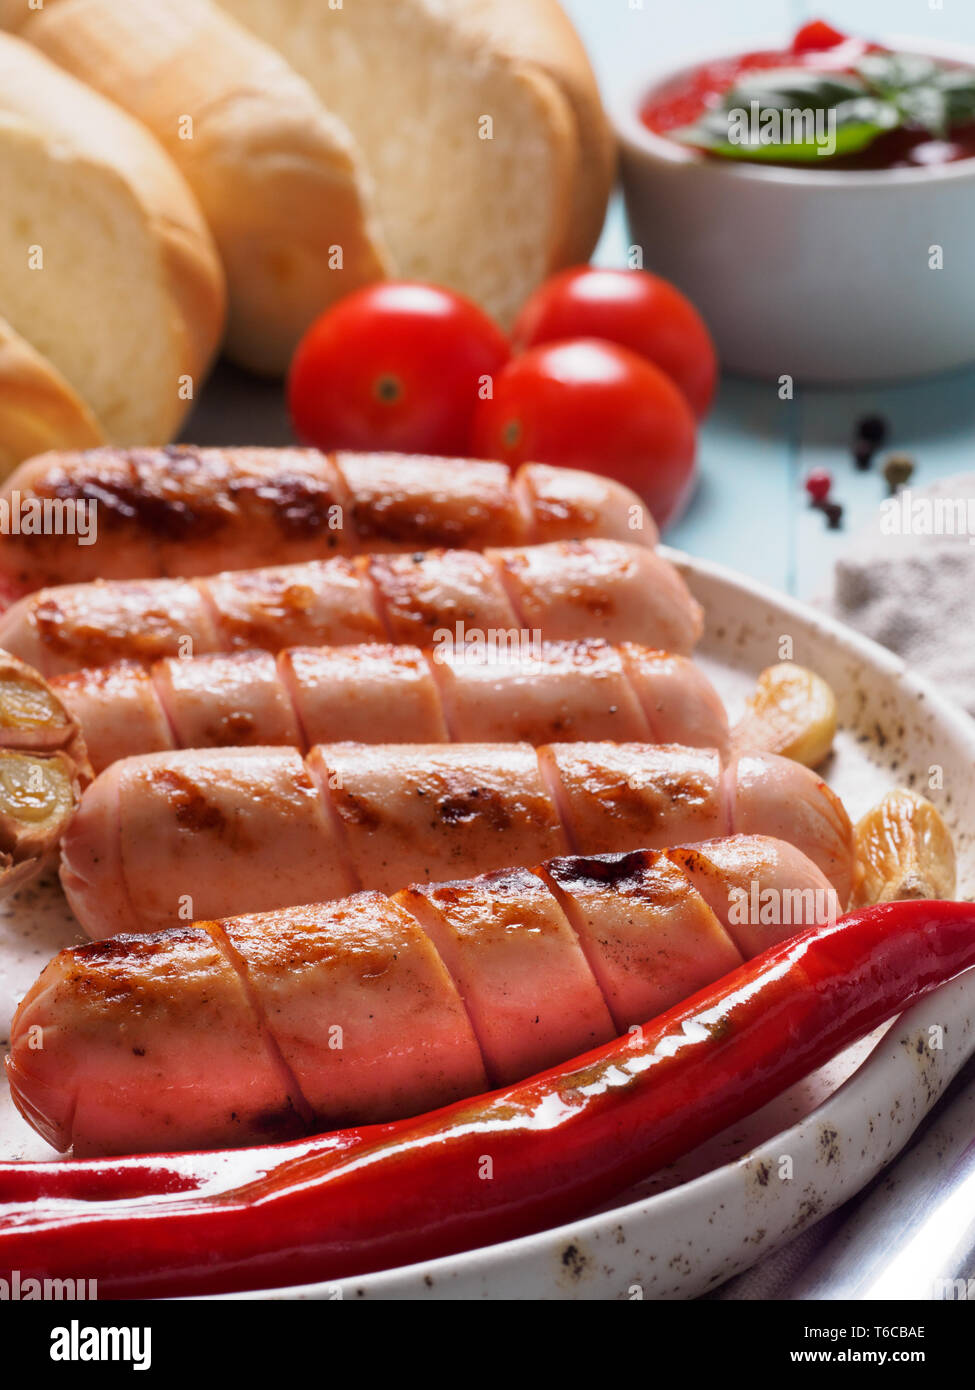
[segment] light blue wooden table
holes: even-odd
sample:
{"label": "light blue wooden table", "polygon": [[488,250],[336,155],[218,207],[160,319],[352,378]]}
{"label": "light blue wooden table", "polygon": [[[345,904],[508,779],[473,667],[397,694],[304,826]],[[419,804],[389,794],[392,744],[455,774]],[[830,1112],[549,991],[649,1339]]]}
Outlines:
{"label": "light blue wooden table", "polygon": [[[865,524],[887,490],[879,471],[856,472],[848,446],[855,419],[866,413],[881,413],[891,422],[891,447],[913,454],[918,464],[914,484],[975,467],[975,370],[971,370],[887,388],[856,390],[799,389],[793,402],[780,402],[773,384],[726,376],[700,440],[701,487],[684,518],[667,534],[668,541],[695,554],[719,561],[805,598],[828,591],[834,558],[859,525]],[[871,37],[899,34],[975,44],[975,0],[825,0],[641,0],[563,0],[588,48],[604,90],[636,79],[653,57],[673,55],[676,62],[722,46],[748,48],[754,39],[787,35],[808,18],[823,17],[845,30]],[[845,505],[843,529],[829,532],[821,513],[809,509],[802,482],[809,469],[826,466],[834,476],[834,496]],[[604,264],[622,264],[628,238],[619,199],[615,200],[595,259]]]}

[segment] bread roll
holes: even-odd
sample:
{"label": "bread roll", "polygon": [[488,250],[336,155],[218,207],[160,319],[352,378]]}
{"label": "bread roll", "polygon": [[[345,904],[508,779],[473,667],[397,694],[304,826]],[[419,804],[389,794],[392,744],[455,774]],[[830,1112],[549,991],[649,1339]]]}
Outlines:
{"label": "bread roll", "polygon": [[52,449],[86,449],[104,443],[104,437],[92,413],[54,366],[19,335],[0,318],[0,479],[4,479],[21,461]]}
{"label": "bread roll", "polygon": [[197,392],[222,332],[225,287],[217,253],[199,208],[179,172],[144,127],[67,74],[22,40],[0,33],[0,312],[19,335],[52,364],[90,408],[106,438],[116,443],[162,443],[173,436]]}
{"label": "bread roll", "polygon": [[339,7],[322,0],[222,0],[223,7],[284,55],[353,134],[375,183],[379,217],[398,275],[443,283],[476,299],[503,324],[508,326],[529,292],[554,268],[587,260],[601,228],[614,167],[615,147],[584,50],[556,0],[345,0]]}
{"label": "bread roll", "polygon": [[253,371],[283,373],[298,341],[312,319],[338,297],[385,275],[391,267],[372,208],[372,188],[348,131],[280,55],[206,0],[47,0],[41,10],[29,11],[25,0],[1,0],[0,17],[70,73],[94,87],[143,122],[163,144],[195,192],[215,238],[227,274],[229,293],[228,355]]}

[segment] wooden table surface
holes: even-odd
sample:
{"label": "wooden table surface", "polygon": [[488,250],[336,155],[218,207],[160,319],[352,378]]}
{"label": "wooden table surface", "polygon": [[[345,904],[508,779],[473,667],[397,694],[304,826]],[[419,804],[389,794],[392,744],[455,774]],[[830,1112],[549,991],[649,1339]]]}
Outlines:
{"label": "wooden table surface", "polygon": [[[685,517],[667,534],[668,541],[695,554],[719,561],[804,598],[828,591],[834,558],[887,494],[880,472],[856,472],[848,446],[854,422],[865,413],[882,413],[891,423],[890,447],[912,453],[918,465],[912,485],[953,473],[975,470],[975,369],[886,388],[835,390],[797,388],[793,402],[779,401],[776,384],[725,376],[717,403],[703,430],[700,445],[701,484]],[[603,89],[636,80],[650,59],[672,54],[676,64],[712,49],[754,47],[754,40],[783,39],[807,19],[821,17],[850,32],[876,38],[897,34],[975,44],[975,2],[966,0],[923,0],[709,0],[562,0],[588,47]],[[802,481],[810,469],[827,467],[834,476],[834,497],[845,506],[843,529],[830,532],[821,513],[809,509]],[[615,201],[595,258],[602,264],[622,265],[629,240],[619,199]]]}

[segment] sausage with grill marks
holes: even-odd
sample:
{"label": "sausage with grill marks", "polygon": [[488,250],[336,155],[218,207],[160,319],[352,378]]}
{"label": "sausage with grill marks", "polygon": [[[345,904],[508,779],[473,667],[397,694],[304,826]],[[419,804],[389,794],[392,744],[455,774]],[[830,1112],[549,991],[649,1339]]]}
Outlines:
{"label": "sausage with grill marks", "polygon": [[[23,1001],[12,1024],[8,1077],[20,1112],[58,1150],[74,1144],[76,1154],[111,1154],[244,1144],[410,1115],[542,1070],[649,1019],[795,931],[831,917],[831,886],[814,864],[780,840],[741,836],[667,851],[555,858],[534,869],[507,869],[476,878],[415,886],[392,896],[364,891],[338,902],[178,927],[153,935],[123,937],[64,951],[50,963]],[[744,922],[735,900],[742,888],[799,908]]]}
{"label": "sausage with grill marks", "polygon": [[499,633],[543,641],[596,637],[612,643],[631,641],[684,655],[692,650],[702,631],[702,613],[676,569],[653,550],[617,541],[597,539],[485,551],[439,550],[403,555],[341,556],[294,566],[226,572],[196,580],[101,581],[41,590],[18,601],[0,619],[0,645],[47,676],[129,660],[147,664],[164,657],[258,649],[274,652],[296,645],[342,646],[373,642],[438,646],[446,641],[496,640]]}
{"label": "sausage with grill marks", "polygon": [[387,739],[394,728],[398,742],[525,742],[536,744],[572,739],[668,742],[726,749],[728,722],[717,692],[699,669],[686,658],[627,643],[613,648],[599,639],[490,649],[474,646],[425,649],[378,644],[331,648],[291,648],[277,655],[256,651],[182,659],[169,657],[147,668],[135,663],[86,670],[51,679],[51,688],[80,727],[96,773],[124,757],[179,748],[261,745],[309,746],[338,739],[371,743]]}
{"label": "sausage with grill marks", "polygon": [[0,539],[0,587],[9,598],[49,586],[90,580],[201,576],[217,572],[371,552],[535,544],[598,535],[653,547],[658,535],[648,510],[630,489],[599,475],[538,464],[524,465],[513,474],[501,463],[414,455],[323,453],[313,449],[205,448],[182,446],[47,453],[24,463],[5,481],[0,496],[18,519],[46,508],[94,504],[94,537],[81,543],[71,529],[11,530]]}
{"label": "sausage with grill marks", "polygon": [[157,930],[181,918],[213,918],[338,898],[363,888],[391,892],[404,882],[455,878],[561,855],[652,848],[736,833],[771,834],[795,845],[824,871],[845,906],[855,874],[852,829],[842,805],[821,779],[800,764],[768,754],[746,754],[724,761],[717,750],[666,745],[577,742],[532,748],[529,744],[318,744],[304,759],[296,749],[266,748],[176,751],[117,761],[88,788],[62,842],[61,880],[76,916],[91,937]]}

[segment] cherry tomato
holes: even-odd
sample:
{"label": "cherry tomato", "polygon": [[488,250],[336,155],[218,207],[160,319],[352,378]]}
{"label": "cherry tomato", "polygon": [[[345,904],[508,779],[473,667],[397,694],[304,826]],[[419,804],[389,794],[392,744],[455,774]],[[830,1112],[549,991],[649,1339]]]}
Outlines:
{"label": "cherry tomato", "polygon": [[718,366],[714,345],[704,321],[689,300],[669,282],[646,272],[580,267],[555,274],[526,301],[512,333],[515,350],[553,341],[581,337],[605,339],[635,352],[656,365],[677,383],[698,419],[705,415],[714,396]]}
{"label": "cherry tomato", "polygon": [[494,383],[493,398],[480,400],[474,416],[473,445],[475,454],[516,464],[531,460],[600,472],[629,486],[645,500],[659,526],[674,518],[689,497],[694,477],[695,421],[687,402],[669,377],[643,358],[614,344],[590,338],[532,348],[507,364]]}
{"label": "cherry tomato", "polygon": [[846,42],[846,36],[823,20],[813,20],[800,27],[796,33],[792,45],[792,52],[799,54],[827,50]]}
{"label": "cherry tomato", "polygon": [[304,442],[326,450],[340,448],[462,455],[466,450],[475,403],[485,378],[494,378],[511,354],[503,332],[475,304],[446,289],[413,282],[383,282],[345,296],[310,327],[294,355],[288,381],[288,402],[295,431]]}

